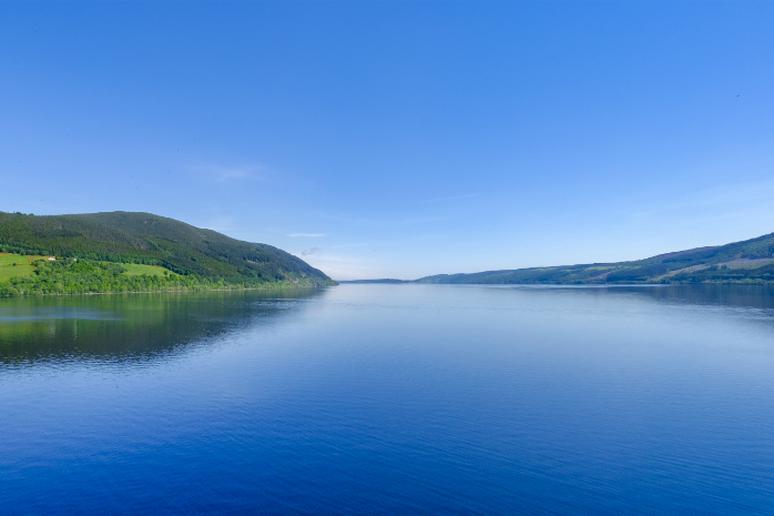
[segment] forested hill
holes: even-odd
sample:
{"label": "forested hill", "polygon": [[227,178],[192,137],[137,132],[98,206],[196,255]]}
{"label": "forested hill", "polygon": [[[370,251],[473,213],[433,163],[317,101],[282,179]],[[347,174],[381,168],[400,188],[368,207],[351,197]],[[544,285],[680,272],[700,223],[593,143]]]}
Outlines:
{"label": "forested hill", "polygon": [[466,274],[437,275],[421,278],[416,282],[425,283],[471,284],[594,284],[683,283],[774,283],[774,233],[752,239],[720,246],[706,247],[664,254],[641,260],[625,262],[589,264],[490,271]]}
{"label": "forested hill", "polygon": [[0,212],[0,252],[34,255],[50,255],[56,257],[93,261],[156,265],[169,270],[177,276],[236,284],[251,284],[279,282],[319,285],[333,283],[326,275],[295,256],[270,245],[240,241],[211,230],[198,228],[176,220],[148,213],[120,212],[48,216],[40,216]]}

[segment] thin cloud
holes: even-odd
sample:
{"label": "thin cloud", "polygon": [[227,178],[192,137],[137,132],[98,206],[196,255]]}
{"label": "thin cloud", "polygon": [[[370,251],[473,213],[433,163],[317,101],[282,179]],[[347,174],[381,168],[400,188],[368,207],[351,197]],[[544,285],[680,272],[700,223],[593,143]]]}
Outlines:
{"label": "thin cloud", "polygon": [[297,233],[291,233],[287,235],[288,237],[293,238],[322,238],[327,237],[327,233],[313,233],[299,232]]}
{"label": "thin cloud", "polygon": [[671,202],[662,202],[658,207],[645,209],[633,212],[631,217],[646,220],[662,214],[666,214],[696,217],[700,219],[706,219],[706,211],[712,212],[715,217],[738,215],[742,218],[748,214],[769,211],[774,205],[774,180],[762,180],[732,185],[726,185],[700,189]]}
{"label": "thin cloud", "polygon": [[469,193],[454,195],[444,196],[425,199],[419,202],[426,204],[435,203],[450,202],[469,199],[474,198],[479,196],[479,193],[473,192]]}
{"label": "thin cloud", "polygon": [[252,180],[262,180],[267,178],[270,172],[269,169],[261,165],[236,165],[216,164],[211,163],[207,164],[201,164],[190,168],[197,174],[219,183],[225,183]]}
{"label": "thin cloud", "polygon": [[342,215],[334,213],[318,212],[316,216],[327,220],[339,222],[363,225],[387,225],[391,226],[400,225],[404,225],[411,226],[443,222],[453,219],[446,215],[423,215],[399,217],[392,216],[378,217],[367,217]]}
{"label": "thin cloud", "polygon": [[385,271],[363,262],[362,260],[356,257],[336,254],[329,254],[323,250],[314,248],[298,253],[311,265],[321,270],[336,280],[366,279],[370,278],[381,277],[385,276]]}

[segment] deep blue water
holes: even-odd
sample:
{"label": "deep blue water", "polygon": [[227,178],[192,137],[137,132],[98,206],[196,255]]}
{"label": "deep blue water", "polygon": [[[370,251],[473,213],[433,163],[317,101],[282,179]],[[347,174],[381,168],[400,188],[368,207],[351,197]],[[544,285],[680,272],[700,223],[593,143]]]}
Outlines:
{"label": "deep blue water", "polygon": [[757,287],[548,288],[410,285],[344,285],[317,292],[275,297],[253,293],[190,295],[142,295],[0,300],[0,510],[3,514],[211,512],[310,513],[769,513],[774,512],[774,290]]}

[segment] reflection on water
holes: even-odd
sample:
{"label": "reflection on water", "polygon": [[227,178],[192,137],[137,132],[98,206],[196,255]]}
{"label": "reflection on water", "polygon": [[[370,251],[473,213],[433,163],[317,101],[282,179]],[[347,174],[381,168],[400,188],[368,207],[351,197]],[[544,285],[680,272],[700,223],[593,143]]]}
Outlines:
{"label": "reflection on water", "polygon": [[658,302],[673,303],[692,305],[711,305],[727,307],[754,308],[764,310],[774,310],[774,286],[764,286],[752,285],[748,286],[736,285],[672,285],[668,286],[638,287],[614,287],[605,289],[613,293],[617,292],[630,293],[645,297],[649,297]]}
{"label": "reflection on water", "polygon": [[554,286],[548,285],[530,285],[472,286],[468,288],[479,289],[484,288],[506,290],[515,290],[541,292],[561,291],[578,296],[603,296],[607,297],[619,295],[648,299],[660,303],[694,305],[712,305],[724,307],[730,307],[753,308],[765,310],[774,310],[774,286],[756,285],[719,285],[701,284],[699,285],[618,285],[614,286],[600,285],[583,286],[561,285]]}
{"label": "reflection on water", "polygon": [[[323,294],[322,289],[265,293],[257,291],[215,292],[180,294],[143,294],[39,297],[10,299],[0,299],[0,362],[18,362],[67,358],[118,359],[147,358],[167,353],[176,348],[246,326],[256,321],[268,321],[289,311],[302,309],[306,303]],[[774,287],[758,286],[653,286],[579,287],[505,286],[501,287],[443,286],[438,288],[506,290],[537,293],[564,292],[575,297],[626,297],[644,299],[655,303],[757,309],[763,314],[774,316]]]}
{"label": "reflection on water", "polygon": [[273,295],[250,292],[41,298],[0,300],[0,512],[14,514],[301,513],[478,514],[771,513],[774,475],[774,290],[762,287],[557,287],[406,285],[345,285],[313,292]]}
{"label": "reflection on water", "polygon": [[321,290],[266,292],[256,291],[214,292],[179,294],[141,294],[43,297],[8,299],[0,299],[0,363],[81,358],[107,360],[147,359],[168,353],[176,348],[247,325],[256,320],[269,320],[287,311],[301,308],[306,300],[320,295]]}

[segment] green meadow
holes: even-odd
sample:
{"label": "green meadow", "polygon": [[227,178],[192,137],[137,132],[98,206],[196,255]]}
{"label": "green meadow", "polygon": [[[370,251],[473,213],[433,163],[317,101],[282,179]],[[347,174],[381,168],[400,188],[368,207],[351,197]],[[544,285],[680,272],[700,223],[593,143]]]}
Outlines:
{"label": "green meadow", "polygon": [[[37,266],[36,262],[40,260],[45,260],[49,257],[37,255],[23,255],[11,253],[0,253],[0,282],[9,280],[13,278],[20,278],[32,276]],[[146,276],[163,277],[176,274],[163,267],[154,265],[127,263],[121,263],[119,264],[123,270],[121,274],[128,276]]]}
{"label": "green meadow", "polygon": [[194,277],[184,277],[158,265],[113,262],[65,258],[50,261],[48,256],[7,253],[0,253],[0,297],[28,294],[49,294],[101,292],[150,291],[197,287],[204,283],[201,279]]}
{"label": "green meadow", "polygon": [[138,264],[130,263],[122,263],[121,265],[125,270],[124,274],[128,276],[140,276],[145,275],[163,277],[167,275],[178,275],[163,267],[155,265]]}
{"label": "green meadow", "polygon": [[13,278],[18,278],[31,276],[35,269],[34,261],[46,258],[42,256],[30,256],[8,253],[0,253],[0,282],[9,280]]}

